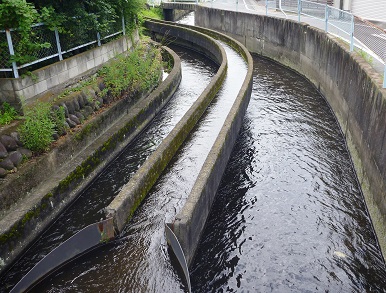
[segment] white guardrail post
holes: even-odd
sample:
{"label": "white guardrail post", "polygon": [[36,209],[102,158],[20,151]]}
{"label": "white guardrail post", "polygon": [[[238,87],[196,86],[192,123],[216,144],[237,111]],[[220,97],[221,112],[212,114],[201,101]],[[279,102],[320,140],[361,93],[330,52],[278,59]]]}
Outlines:
{"label": "white guardrail post", "polygon": [[57,28],[55,28],[55,36],[58,53],[59,59],[61,62],[63,59],[61,47],[59,36],[59,34]]}
{"label": "white guardrail post", "polygon": [[101,45],[101,39],[100,34],[101,33],[97,32],[97,43],[100,48]]}
{"label": "white guardrail post", "polygon": [[297,6],[298,10],[298,22],[300,22],[301,16],[301,0],[298,0],[298,8]]}
{"label": "white guardrail post", "polygon": [[326,3],[325,10],[325,31],[328,32],[328,23],[329,13],[328,6]]}
{"label": "white guardrail post", "polygon": [[354,49],[354,35],[355,23],[355,19],[353,14],[351,14],[351,24],[350,41],[350,51],[351,53]]}
{"label": "white guardrail post", "polygon": [[123,14],[122,17],[122,29],[123,35],[126,35],[125,26],[125,20]]}
{"label": "white guardrail post", "polygon": [[385,61],[384,73],[383,82],[383,88],[386,88],[386,59]]}
{"label": "white guardrail post", "polygon": [[[10,56],[14,56],[14,50],[11,35],[11,33],[9,29],[6,29],[6,36],[9,50],[10,54]],[[12,62],[13,71],[14,75],[15,78],[19,78],[18,69],[16,63],[17,62]]]}
{"label": "white guardrail post", "polygon": [[267,17],[268,15],[268,0],[265,0],[266,14]]}

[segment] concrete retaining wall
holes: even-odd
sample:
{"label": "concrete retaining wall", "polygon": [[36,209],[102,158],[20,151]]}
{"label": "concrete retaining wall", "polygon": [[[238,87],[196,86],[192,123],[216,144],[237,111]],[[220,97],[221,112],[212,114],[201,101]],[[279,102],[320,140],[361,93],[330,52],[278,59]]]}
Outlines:
{"label": "concrete retaining wall", "polygon": [[69,85],[74,83],[78,80],[94,73],[107,61],[119,54],[125,52],[131,48],[133,44],[132,42],[136,43],[139,39],[138,31],[135,31],[132,36],[125,36],[96,48],[87,51],[64,60],[34,71],[28,76],[17,78],[0,78],[0,102],[7,102],[18,109],[21,109],[21,99],[28,105],[38,98],[43,97],[48,98],[62,90]]}
{"label": "concrete retaining wall", "polygon": [[[122,188],[120,192],[112,202],[106,209],[106,217],[113,217],[116,228],[121,231],[134,212],[182,144],[219,90],[226,75],[227,63],[226,54],[224,50],[216,41],[209,37],[186,28],[178,27],[174,25],[160,22],[147,21],[146,26],[149,30],[157,34],[162,34],[166,33],[171,38],[193,49],[201,48],[202,51],[215,58],[216,63],[221,64],[220,68],[207,87],[173,129],[153,153],[139,169],[127,184]],[[161,40],[164,37],[160,36]]]}
{"label": "concrete retaining wall", "polygon": [[[172,50],[167,49],[174,59],[174,68],[164,82],[149,95],[149,93],[142,93],[142,97],[134,105],[125,99],[118,101],[109,109],[83,125],[81,130],[72,135],[68,135],[56,148],[41,157],[35,162],[27,162],[16,178],[8,175],[6,179],[17,186],[19,192],[23,190],[22,194],[25,198],[1,213],[0,226],[0,272],[4,270],[51,222],[58,215],[77,197],[80,193],[124,148],[152,119],[168,101],[177,88],[181,79],[181,66],[179,57]],[[2,196],[13,196],[9,193]]]}
{"label": "concrete retaining wall", "polygon": [[179,20],[183,17],[191,12],[190,10],[186,10],[170,9],[163,9],[163,11],[164,19],[168,21],[175,21]]}
{"label": "concrete retaining wall", "polygon": [[225,11],[198,6],[196,10],[195,21],[197,25],[223,32],[237,39],[244,44],[249,50],[270,58],[301,73],[315,85],[330,104],[336,115],[347,141],[357,174],[362,187],[379,240],[385,256],[386,247],[386,181],[386,90],[382,88],[382,77],[376,72],[356,53],[350,53],[347,44],[336,38],[306,24],[289,20],[231,11]]}
{"label": "concrete retaining wall", "polygon": [[210,151],[198,176],[186,203],[180,212],[176,215],[175,220],[171,225],[173,231],[177,237],[185,254],[186,260],[189,266],[192,262],[201,235],[203,230],[223,174],[227,164],[244,118],[245,112],[248,106],[252,90],[253,62],[251,55],[243,45],[237,41],[217,32],[197,27],[196,26],[195,30],[205,33],[223,41],[232,47],[242,55],[247,63],[248,71],[237,97],[227,117],[213,146]]}

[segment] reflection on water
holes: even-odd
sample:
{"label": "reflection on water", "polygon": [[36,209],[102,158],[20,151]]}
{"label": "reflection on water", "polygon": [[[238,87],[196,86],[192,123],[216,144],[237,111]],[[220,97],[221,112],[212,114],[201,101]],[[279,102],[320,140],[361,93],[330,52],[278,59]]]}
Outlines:
{"label": "reflection on water", "polygon": [[254,80],[252,97],[241,132],[221,184],[191,269],[192,285],[195,292],[383,292],[386,287],[385,267],[357,179],[341,132],[331,110],[319,93],[303,78],[273,63],[254,56]]}

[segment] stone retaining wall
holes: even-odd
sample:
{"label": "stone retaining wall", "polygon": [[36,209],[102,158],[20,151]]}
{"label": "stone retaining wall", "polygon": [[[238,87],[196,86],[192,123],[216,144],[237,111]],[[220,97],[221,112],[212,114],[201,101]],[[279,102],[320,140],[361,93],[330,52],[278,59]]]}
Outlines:
{"label": "stone retaining wall", "polygon": [[382,76],[376,72],[356,53],[350,53],[348,45],[338,38],[327,34],[323,31],[303,23],[284,19],[233,11],[227,11],[197,6],[195,17],[195,24],[222,32],[242,42],[249,50],[270,58],[297,71],[311,81],[328,101],[336,115],[346,139],[354,164],[384,255],[386,251],[386,122],[386,89],[382,89]]}

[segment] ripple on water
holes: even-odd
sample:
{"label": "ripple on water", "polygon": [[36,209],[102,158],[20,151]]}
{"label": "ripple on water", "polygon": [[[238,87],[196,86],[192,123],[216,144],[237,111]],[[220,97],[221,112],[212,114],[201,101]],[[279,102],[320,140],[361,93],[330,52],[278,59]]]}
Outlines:
{"label": "ripple on water", "polygon": [[251,100],[242,129],[218,192],[192,267],[192,283],[195,292],[315,292],[319,291],[342,292],[360,292],[367,291],[382,292],[386,286],[385,268],[357,180],[339,127],[327,103],[313,87],[301,77],[277,65],[254,56],[254,82]]}
{"label": "ripple on water", "polygon": [[[166,136],[194,102],[210,81],[217,69],[216,65],[193,52],[187,53],[175,47],[177,52],[183,53],[182,60],[183,79],[175,95],[168,104],[153,121],[152,126],[144,130],[141,134],[93,183],[82,195],[67,212],[60,216],[58,220],[13,268],[8,274],[1,279],[1,283],[10,288],[32,267],[49,252],[82,228],[97,221],[104,216],[103,208],[107,205],[128,181],[138,168]],[[101,276],[115,275],[111,280],[115,284],[109,285],[111,290],[117,284],[127,284],[119,278],[126,270],[108,268],[109,257],[115,258],[116,247],[108,251],[106,258],[98,253],[96,261],[99,265],[90,264],[93,269],[89,270],[89,263],[85,264],[87,268],[82,272],[82,266],[75,265],[74,269],[70,269],[68,279],[63,271],[59,273],[64,282],[60,283],[52,279],[48,280],[47,284],[38,289],[53,292],[57,292],[74,289],[86,292],[91,292],[97,287],[96,280]],[[174,281],[170,282],[171,286],[180,285],[179,279],[171,273],[171,277]],[[98,286],[106,286],[102,279]],[[124,276],[123,280],[132,278]],[[138,288],[145,287],[140,283]],[[6,288],[0,288],[1,292]],[[140,219],[138,223],[143,223]],[[191,87],[193,82],[195,86]]]}

